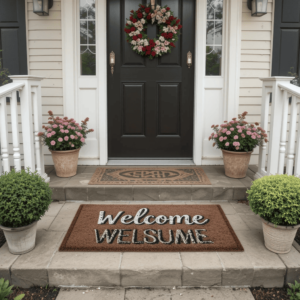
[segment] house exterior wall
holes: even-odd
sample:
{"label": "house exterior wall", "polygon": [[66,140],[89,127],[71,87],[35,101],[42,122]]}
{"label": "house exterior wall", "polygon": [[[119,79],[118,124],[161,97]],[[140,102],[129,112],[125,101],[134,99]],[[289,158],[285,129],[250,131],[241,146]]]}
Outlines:
{"label": "house exterior wall", "polygon": [[[63,102],[62,48],[61,11],[61,0],[54,0],[54,5],[48,17],[40,17],[33,13],[32,4],[32,0],[27,0],[27,22],[28,56],[28,74],[46,77],[42,82],[43,123],[47,123],[47,111],[52,110],[57,116],[62,116],[64,111]],[[249,113],[248,121],[255,122],[260,121],[261,105],[262,83],[259,79],[261,77],[269,77],[271,74],[273,19],[273,0],[269,0],[268,7],[268,13],[264,16],[259,18],[251,17],[251,13],[247,7],[247,0],[242,0],[242,28],[240,81],[239,112],[248,111]],[[257,163],[258,155],[258,148],[256,150],[251,163]],[[51,162],[49,151],[46,151],[46,163]]]}
{"label": "house exterior wall", "polygon": [[[274,5],[273,0],[269,0],[267,14],[261,17],[252,17],[247,5],[247,0],[243,0],[242,15],[242,25],[241,58],[240,83],[239,113],[246,111],[248,112],[248,121],[253,122],[260,122],[262,89],[262,82],[259,78],[271,76],[272,54],[273,24]],[[258,163],[258,147],[254,152],[251,163]]]}
{"label": "house exterior wall", "polygon": [[[33,5],[32,0],[27,0],[27,30],[28,64],[28,74],[46,77],[42,82],[42,101],[43,107],[42,111],[43,115],[43,123],[47,123],[48,116],[47,112],[51,109],[55,115],[62,116],[63,114],[63,91],[62,68],[62,44],[61,21],[61,0],[54,0],[54,4],[50,11],[50,16],[41,17],[33,13]],[[50,159],[50,154],[47,149],[46,154]],[[50,161],[46,159],[46,163]]]}

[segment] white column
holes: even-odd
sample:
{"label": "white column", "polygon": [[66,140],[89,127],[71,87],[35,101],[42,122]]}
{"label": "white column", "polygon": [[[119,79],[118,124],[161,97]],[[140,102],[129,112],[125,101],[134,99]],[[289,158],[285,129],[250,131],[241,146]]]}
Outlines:
{"label": "white column", "polygon": [[[294,172],[294,176],[299,177],[300,177],[300,123],[298,120],[297,137],[296,153],[295,156]],[[300,98],[297,98],[297,106],[299,106],[300,100]]]}
{"label": "white column", "polygon": [[291,110],[290,117],[289,137],[288,144],[287,160],[286,169],[286,173],[289,175],[293,175],[293,171],[295,154],[295,143],[296,139],[297,113],[297,104],[296,97],[292,96]]}
{"label": "white column", "polygon": [[1,153],[2,157],[3,171],[6,172],[10,172],[9,154],[8,151],[8,137],[7,118],[7,112],[6,108],[7,106],[6,102],[6,98],[5,96],[1,98],[0,99],[0,120],[1,140]]}
{"label": "white column", "polygon": [[21,169],[21,156],[20,151],[19,134],[18,117],[17,96],[17,91],[13,91],[15,92],[12,92],[12,96],[10,99],[11,117],[12,133],[13,145],[13,149],[14,167],[16,171],[20,171]]}
{"label": "white column", "polygon": [[287,136],[287,125],[288,113],[289,103],[288,94],[286,90],[284,90],[283,92],[282,90],[283,98],[283,102],[282,121],[281,133],[280,150],[279,159],[278,174],[283,174],[284,170],[285,162],[286,144]]}

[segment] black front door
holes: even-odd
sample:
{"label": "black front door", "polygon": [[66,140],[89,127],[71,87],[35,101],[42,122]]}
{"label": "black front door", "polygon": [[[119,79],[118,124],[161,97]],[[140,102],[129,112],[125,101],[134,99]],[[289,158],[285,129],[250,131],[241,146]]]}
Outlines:
{"label": "black front door", "polygon": [[[195,24],[195,5],[194,0],[164,0],[155,3],[163,6],[168,5],[177,17],[181,19],[182,28],[180,37],[171,53],[152,60],[144,58],[133,52],[130,46],[126,41],[126,35],[123,30],[132,10],[137,10],[140,3],[144,5],[150,2],[139,0],[108,0],[108,56],[111,51],[115,52],[116,63],[113,75],[108,65],[108,152],[109,158],[193,158],[193,113],[194,91],[194,62],[190,69],[187,65],[187,54],[190,50],[194,54]],[[148,25],[148,38],[156,38],[157,30],[156,25]]]}
{"label": "black front door", "polygon": [[300,48],[299,50],[300,42],[300,0],[276,0],[275,3],[274,36],[273,47],[272,76],[294,76],[290,73],[296,74],[294,73],[300,74]]}

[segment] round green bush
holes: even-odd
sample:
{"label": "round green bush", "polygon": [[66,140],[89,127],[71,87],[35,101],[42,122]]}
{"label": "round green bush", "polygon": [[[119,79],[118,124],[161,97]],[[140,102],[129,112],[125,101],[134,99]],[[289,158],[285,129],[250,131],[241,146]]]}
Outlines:
{"label": "round green bush", "polygon": [[7,227],[14,228],[29,225],[34,222],[40,220],[47,210],[52,200],[51,197],[52,192],[48,184],[35,172],[33,173],[28,170],[22,170],[19,172],[12,170],[11,172],[3,174],[0,178],[0,225]]}
{"label": "round green bush", "polygon": [[286,175],[272,175],[270,176],[266,176],[254,181],[250,189],[247,193],[250,206],[253,211],[264,219],[276,225],[291,226],[300,224],[300,178]]}

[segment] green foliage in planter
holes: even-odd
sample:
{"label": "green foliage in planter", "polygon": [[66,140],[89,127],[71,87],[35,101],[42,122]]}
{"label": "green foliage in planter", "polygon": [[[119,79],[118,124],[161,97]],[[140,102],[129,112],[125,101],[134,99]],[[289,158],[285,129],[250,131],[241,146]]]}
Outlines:
{"label": "green foliage in planter", "polygon": [[296,280],[295,282],[295,285],[289,283],[289,285],[291,289],[289,289],[288,288],[287,293],[290,297],[290,300],[300,300],[300,282],[299,284]]}
{"label": "green foliage in planter", "polygon": [[254,181],[248,193],[248,198],[250,206],[253,211],[264,219],[276,225],[290,226],[300,224],[300,178],[286,175],[272,175],[270,176],[266,176]]}
{"label": "green foliage in planter", "polygon": [[37,172],[31,173],[28,168],[28,171],[22,170],[19,173],[14,170],[8,173],[4,173],[0,178],[0,224],[6,227],[14,228],[29,225],[34,222],[40,220],[41,216],[43,216],[47,210],[52,200],[51,197],[52,192],[48,184],[39,176]]}
{"label": "green foliage in planter", "polygon": [[[0,300],[5,300],[9,299],[7,297],[13,293],[12,290],[13,286],[9,286],[9,280],[5,281],[4,278],[1,278],[0,281]],[[23,294],[18,296],[13,300],[20,300],[24,298],[26,296]]]}

